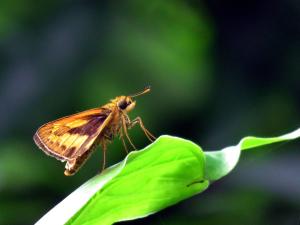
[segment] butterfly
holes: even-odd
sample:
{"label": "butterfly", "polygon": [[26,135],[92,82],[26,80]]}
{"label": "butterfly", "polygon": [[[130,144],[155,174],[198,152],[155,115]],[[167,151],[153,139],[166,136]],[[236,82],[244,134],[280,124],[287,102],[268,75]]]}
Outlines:
{"label": "butterfly", "polygon": [[33,138],[37,146],[47,154],[63,162],[66,162],[64,174],[68,176],[74,175],[86,161],[90,157],[92,152],[100,145],[103,152],[103,156],[102,171],[105,167],[107,144],[109,143],[117,136],[121,139],[127,154],[128,152],[125,140],[125,137],[135,150],[136,149],[128,134],[128,129],[129,129],[138,124],[141,128],[149,140],[152,142],[156,139],[145,127],[141,118],[139,116],[131,121],[127,113],[133,110],[136,104],[135,97],[150,92],[150,87],[146,87],[144,90],[133,95],[125,96],[119,96],[113,99],[108,103],[100,107],[88,110],[58,119],[47,123],[38,128]]}

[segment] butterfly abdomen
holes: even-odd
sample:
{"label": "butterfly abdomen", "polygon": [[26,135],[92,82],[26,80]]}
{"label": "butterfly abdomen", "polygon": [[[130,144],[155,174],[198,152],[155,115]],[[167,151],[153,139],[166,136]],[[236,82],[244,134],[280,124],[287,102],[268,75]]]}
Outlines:
{"label": "butterfly abdomen", "polygon": [[95,149],[95,147],[93,147],[88,150],[82,155],[81,156],[68,161],[66,164],[64,174],[67,176],[71,176],[75,174],[86,161],[91,155],[92,153]]}

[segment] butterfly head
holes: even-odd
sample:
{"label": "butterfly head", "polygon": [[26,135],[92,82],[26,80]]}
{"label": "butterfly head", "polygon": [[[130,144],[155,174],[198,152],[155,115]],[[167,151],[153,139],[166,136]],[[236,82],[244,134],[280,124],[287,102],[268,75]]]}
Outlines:
{"label": "butterfly head", "polygon": [[126,112],[126,113],[130,111],[135,107],[136,103],[135,100],[134,102],[130,96],[120,96],[117,102],[117,105],[120,110]]}
{"label": "butterfly head", "polygon": [[135,107],[136,103],[137,102],[132,99],[138,96],[142,95],[149,92],[150,91],[150,87],[146,87],[144,90],[133,95],[127,96],[121,96],[117,98],[117,105],[120,110],[126,112],[126,113],[129,112]]}

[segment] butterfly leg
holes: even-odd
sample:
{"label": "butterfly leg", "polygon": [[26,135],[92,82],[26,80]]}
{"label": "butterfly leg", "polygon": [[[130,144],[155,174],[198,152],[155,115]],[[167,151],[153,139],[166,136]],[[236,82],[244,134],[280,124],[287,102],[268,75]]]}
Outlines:
{"label": "butterfly leg", "polygon": [[127,123],[128,117],[122,116],[122,127],[126,137],[131,145],[134,149],[137,149],[133,143],[132,142],[128,134],[127,130],[128,122]]}
{"label": "butterfly leg", "polygon": [[129,130],[131,128],[137,124],[139,124],[139,125],[145,134],[148,139],[152,142],[157,138],[147,130],[144,125],[141,118],[140,117],[136,117],[134,120],[130,121],[128,126]]}
{"label": "butterfly leg", "polygon": [[101,145],[103,153],[103,159],[101,172],[105,169],[106,163],[106,153],[107,147],[105,142],[102,142]]}
{"label": "butterfly leg", "polygon": [[126,152],[127,155],[129,153],[127,147],[126,142],[125,142],[123,133],[122,129],[120,129],[120,133],[119,136],[122,141],[122,143]]}

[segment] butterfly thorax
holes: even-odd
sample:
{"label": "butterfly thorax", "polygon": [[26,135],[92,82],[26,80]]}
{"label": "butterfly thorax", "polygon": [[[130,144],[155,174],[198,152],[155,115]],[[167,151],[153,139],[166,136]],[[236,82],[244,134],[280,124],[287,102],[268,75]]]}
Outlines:
{"label": "butterfly thorax", "polygon": [[133,101],[131,97],[125,96],[120,96],[113,99],[112,98],[111,102],[101,107],[102,108],[111,112],[111,117],[109,123],[103,130],[102,135],[101,134],[99,138],[100,140],[102,136],[103,137],[108,141],[112,140],[116,136],[120,135],[120,130],[122,126],[122,122],[124,119],[126,123],[127,122],[129,118],[128,119],[127,113],[132,110],[135,106],[135,101]]}
{"label": "butterfly thorax", "polygon": [[102,134],[99,137],[100,140],[103,136],[104,137],[106,141],[107,140],[109,141],[114,139],[114,137],[118,135],[120,131],[122,123],[121,115],[121,112],[116,108],[117,109],[112,109],[111,114],[111,118],[108,126],[104,127],[103,130]]}

